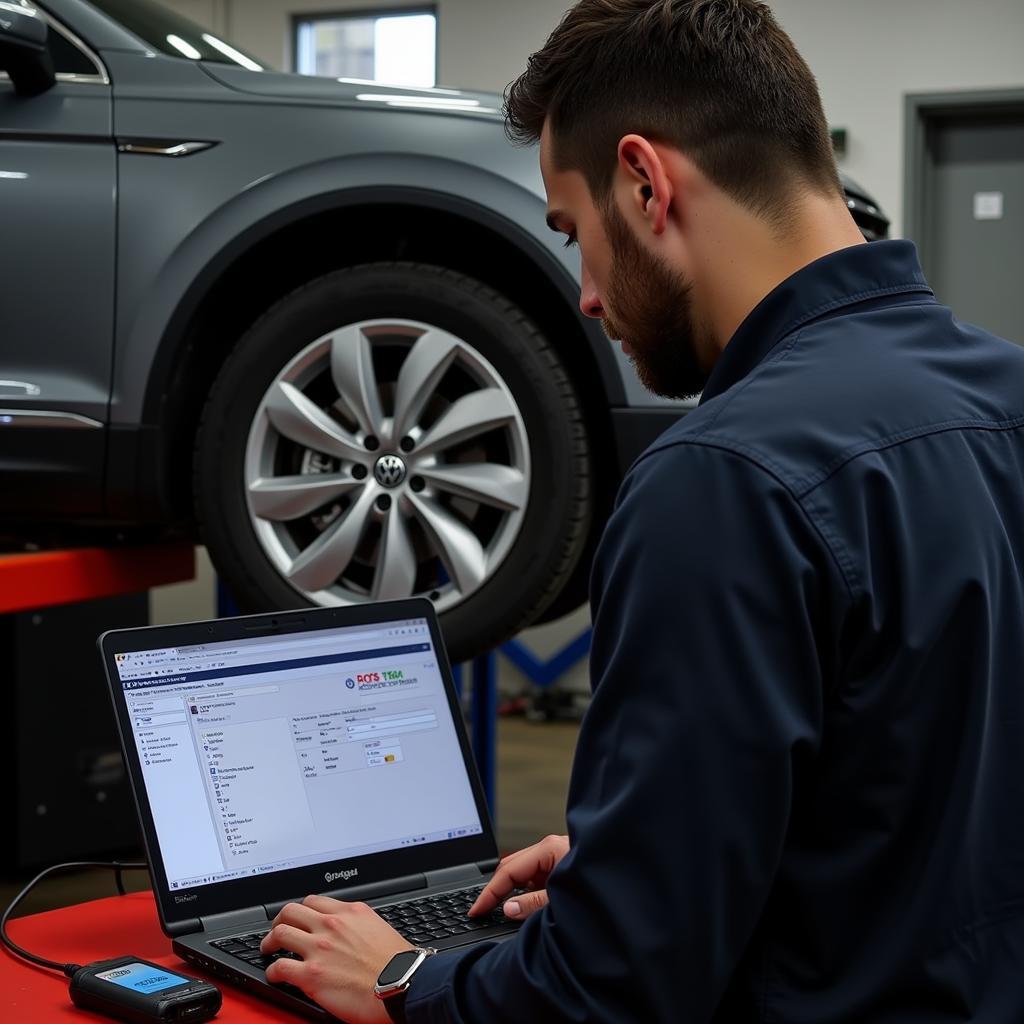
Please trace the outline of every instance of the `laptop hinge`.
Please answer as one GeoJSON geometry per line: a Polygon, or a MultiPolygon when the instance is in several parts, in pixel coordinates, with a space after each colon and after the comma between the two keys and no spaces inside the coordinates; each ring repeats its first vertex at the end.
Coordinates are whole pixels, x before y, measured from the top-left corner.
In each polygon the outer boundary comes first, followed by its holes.
{"type": "Polygon", "coordinates": [[[266,925],[269,920],[267,910],[264,905],[199,917],[202,930],[206,932],[241,929],[266,925]]]}
{"type": "MultiPolygon", "coordinates": [[[[324,891],[320,894],[348,902],[361,902],[425,888],[427,883],[423,873],[391,879],[385,881],[324,891]]],[[[290,899],[266,904],[268,919],[273,919],[288,902],[301,902],[305,894],[290,899]]]]}
{"type": "Polygon", "coordinates": [[[202,930],[202,924],[199,918],[192,918],[165,924],[164,931],[169,937],[173,938],[198,932],[202,930]]]}
{"type": "Polygon", "coordinates": [[[492,874],[496,869],[500,862],[499,858],[495,857],[481,862],[477,862],[477,866],[481,873],[481,874],[488,875],[492,874]]]}
{"type": "Polygon", "coordinates": [[[480,875],[479,867],[475,864],[472,863],[446,868],[426,873],[427,885],[432,888],[434,887],[478,880],[480,875]]]}

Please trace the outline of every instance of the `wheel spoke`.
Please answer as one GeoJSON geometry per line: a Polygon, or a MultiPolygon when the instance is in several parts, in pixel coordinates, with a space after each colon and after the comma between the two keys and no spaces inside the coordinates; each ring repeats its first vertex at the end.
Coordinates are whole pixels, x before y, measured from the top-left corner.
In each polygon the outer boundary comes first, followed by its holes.
{"type": "Polygon", "coordinates": [[[257,479],[249,485],[249,500],[253,513],[261,518],[276,521],[289,521],[310,513],[339,496],[361,486],[362,482],[343,474],[308,474],[257,479]]]}
{"type": "Polygon", "coordinates": [[[488,572],[486,554],[476,536],[439,504],[416,493],[407,494],[428,536],[434,545],[454,582],[463,593],[467,593],[479,586],[488,572]]]}
{"type": "Polygon", "coordinates": [[[455,356],[460,343],[454,336],[441,331],[428,331],[417,340],[403,363],[398,377],[395,394],[394,439],[399,440],[417,423],[421,413],[455,356]]]}
{"type": "Polygon", "coordinates": [[[497,388],[488,388],[472,392],[458,399],[427,431],[416,446],[416,454],[420,455],[443,450],[469,438],[479,435],[514,420],[515,410],[506,392],[497,388]]]}
{"type": "Polygon", "coordinates": [[[309,600],[326,603],[405,599],[424,583],[420,569],[439,573],[429,590],[439,612],[461,606],[466,597],[479,590],[515,548],[532,493],[531,444],[518,403],[498,370],[469,341],[439,326],[412,320],[338,320],[288,360],[267,387],[260,412],[251,425],[245,454],[248,521],[276,573],[309,600]],[[379,459],[392,454],[405,461],[405,480],[388,489],[374,477],[379,459]],[[403,351],[379,350],[384,339],[402,339],[403,351]],[[375,509],[375,502],[386,492],[392,500],[375,509]]]}
{"type": "Polygon", "coordinates": [[[376,487],[365,485],[363,490],[354,504],[295,559],[287,575],[289,580],[298,587],[309,592],[325,589],[335,582],[350,563],[361,538],[370,508],[375,497],[376,487]]]}
{"type": "Polygon", "coordinates": [[[376,600],[390,600],[410,597],[413,591],[417,569],[417,563],[407,522],[398,501],[391,505],[382,535],[376,572],[372,589],[372,597],[376,600]]]}
{"type": "Polygon", "coordinates": [[[378,389],[373,367],[371,344],[364,332],[356,325],[336,332],[331,342],[331,372],[334,383],[343,401],[365,433],[379,437],[383,418],[378,389]]]}
{"type": "Polygon", "coordinates": [[[357,443],[343,428],[291,384],[281,381],[274,387],[267,401],[267,411],[271,422],[278,432],[296,443],[315,450],[345,459],[356,459],[364,463],[368,457],[365,448],[357,443]]]}
{"type": "Polygon", "coordinates": [[[526,501],[528,488],[522,471],[500,464],[477,463],[440,465],[417,469],[418,474],[445,491],[491,506],[507,510],[521,509],[526,501]]]}

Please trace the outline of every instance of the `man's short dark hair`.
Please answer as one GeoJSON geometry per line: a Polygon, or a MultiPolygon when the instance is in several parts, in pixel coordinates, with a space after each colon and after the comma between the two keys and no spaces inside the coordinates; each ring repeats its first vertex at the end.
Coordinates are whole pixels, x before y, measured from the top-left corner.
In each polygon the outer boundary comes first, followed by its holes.
{"type": "Polygon", "coordinates": [[[773,221],[783,223],[800,187],[828,194],[842,194],[817,84],[809,68],[764,2],[741,0],[580,0],[564,17],[541,50],[531,56],[527,69],[505,92],[506,131],[514,142],[535,142],[548,120],[555,165],[583,173],[596,204],[606,201],[615,174],[617,145],[622,136],[634,132],[680,149],[715,184],[742,205],[773,221]]]}

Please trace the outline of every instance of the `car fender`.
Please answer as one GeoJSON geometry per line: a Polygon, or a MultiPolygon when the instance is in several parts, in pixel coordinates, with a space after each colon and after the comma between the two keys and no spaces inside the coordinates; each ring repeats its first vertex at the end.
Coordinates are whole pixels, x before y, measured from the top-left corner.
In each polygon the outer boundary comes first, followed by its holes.
{"type": "Polygon", "coordinates": [[[111,422],[122,424],[156,422],[164,387],[197,307],[222,273],[251,247],[295,220],[326,210],[382,202],[414,204],[456,214],[493,230],[536,262],[576,314],[596,362],[610,405],[622,405],[626,394],[622,369],[600,327],[577,311],[579,280],[575,259],[554,239],[531,231],[527,225],[544,224],[545,202],[533,192],[499,175],[452,160],[393,154],[369,154],[325,161],[255,180],[196,226],[172,252],[134,306],[145,315],[136,315],[116,360],[111,422]],[[444,181],[448,188],[426,187],[422,183],[444,181]],[[148,381],[144,392],[137,382],[148,381]]]}

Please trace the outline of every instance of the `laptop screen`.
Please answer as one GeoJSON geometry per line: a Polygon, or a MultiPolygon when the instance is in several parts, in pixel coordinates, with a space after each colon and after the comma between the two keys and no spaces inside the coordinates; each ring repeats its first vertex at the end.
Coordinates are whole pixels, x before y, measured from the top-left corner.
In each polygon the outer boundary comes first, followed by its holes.
{"type": "Polygon", "coordinates": [[[255,875],[473,835],[483,831],[426,618],[411,618],[364,625],[252,637],[232,641],[117,653],[114,658],[169,888],[190,890],[255,875]]]}

